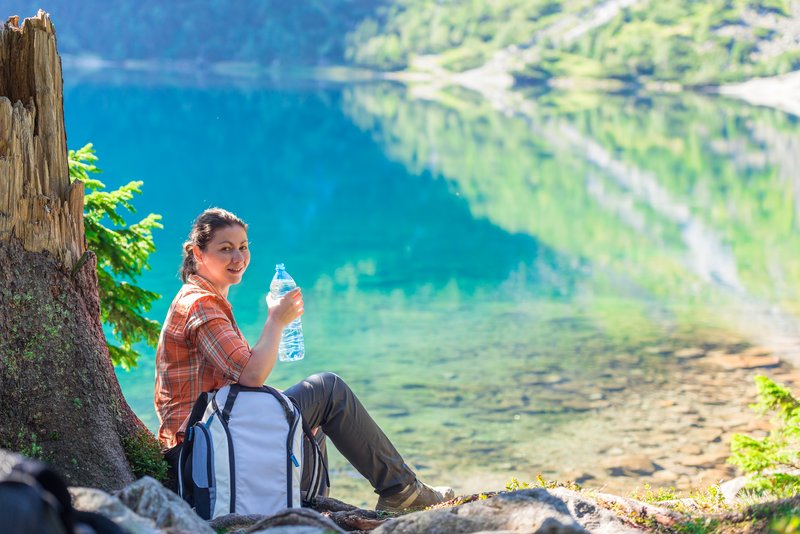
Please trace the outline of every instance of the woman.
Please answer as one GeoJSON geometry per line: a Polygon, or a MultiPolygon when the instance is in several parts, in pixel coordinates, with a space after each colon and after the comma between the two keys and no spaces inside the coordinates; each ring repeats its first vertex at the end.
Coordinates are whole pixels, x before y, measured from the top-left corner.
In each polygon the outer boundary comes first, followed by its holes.
{"type": "MultiPolygon", "coordinates": [[[[214,208],[205,211],[196,219],[183,249],[183,263],[179,274],[184,284],[171,304],[159,340],[156,361],[155,404],[160,423],[158,437],[174,475],[186,425],[193,403],[200,393],[217,389],[227,384],[237,382],[245,386],[258,387],[266,381],[275,364],[282,331],[290,323],[303,314],[303,298],[298,287],[277,301],[270,300],[268,316],[256,345],[250,347],[237,326],[227,297],[230,286],[240,282],[250,260],[246,224],[230,212],[214,208]]],[[[296,401],[304,419],[311,428],[318,429],[317,436],[322,443],[325,435],[329,436],[337,448],[372,485],[380,496],[375,509],[389,511],[423,508],[452,498],[451,488],[433,488],[420,482],[344,381],[332,373],[315,374],[283,392],[296,401]]],[[[302,479],[305,484],[309,477],[307,472],[302,479]]]]}

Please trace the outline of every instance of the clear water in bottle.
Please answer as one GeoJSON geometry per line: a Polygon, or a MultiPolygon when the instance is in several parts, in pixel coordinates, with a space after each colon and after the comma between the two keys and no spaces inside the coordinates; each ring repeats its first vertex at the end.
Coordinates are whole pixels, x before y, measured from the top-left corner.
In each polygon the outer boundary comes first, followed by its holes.
{"type": "MultiPolygon", "coordinates": [[[[282,335],[280,343],[278,356],[280,361],[296,361],[304,358],[304,340],[301,319],[298,317],[284,329],[282,335]]],[[[270,284],[270,294],[273,299],[278,299],[297,286],[292,277],[286,272],[284,264],[276,264],[276,272],[270,284]]]]}

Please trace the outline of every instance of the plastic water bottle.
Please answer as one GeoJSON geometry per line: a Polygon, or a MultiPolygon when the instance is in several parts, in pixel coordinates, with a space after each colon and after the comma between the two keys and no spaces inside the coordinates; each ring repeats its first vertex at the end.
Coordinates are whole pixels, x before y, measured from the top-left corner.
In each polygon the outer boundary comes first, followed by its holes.
{"type": "MultiPolygon", "coordinates": [[[[304,358],[304,338],[300,316],[283,329],[278,356],[280,361],[296,361],[304,358]]],[[[285,269],[285,265],[281,263],[276,265],[276,272],[270,284],[270,293],[272,299],[279,299],[297,286],[295,282],[285,269]]]]}

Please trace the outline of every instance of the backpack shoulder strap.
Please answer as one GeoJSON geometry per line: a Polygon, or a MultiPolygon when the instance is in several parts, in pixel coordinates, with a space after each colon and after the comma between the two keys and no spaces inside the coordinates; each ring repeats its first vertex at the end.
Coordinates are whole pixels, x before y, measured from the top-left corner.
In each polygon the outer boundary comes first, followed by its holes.
{"type": "Polygon", "coordinates": [[[222,417],[225,423],[229,421],[231,412],[236,399],[239,393],[242,389],[242,386],[237,383],[230,385],[228,393],[224,407],[222,411],[222,417]]]}
{"type": "Polygon", "coordinates": [[[194,404],[186,425],[187,430],[192,426],[201,420],[209,401],[210,396],[214,391],[210,392],[204,392],[199,395],[194,404]]]}
{"type": "Polygon", "coordinates": [[[311,484],[305,500],[309,505],[313,504],[315,500],[322,488],[323,480],[328,489],[331,486],[329,476],[328,466],[314,434],[302,416],[299,404],[293,397],[284,396],[293,404],[300,416],[303,432],[305,436],[311,444],[312,461],[313,463],[311,484]]]}

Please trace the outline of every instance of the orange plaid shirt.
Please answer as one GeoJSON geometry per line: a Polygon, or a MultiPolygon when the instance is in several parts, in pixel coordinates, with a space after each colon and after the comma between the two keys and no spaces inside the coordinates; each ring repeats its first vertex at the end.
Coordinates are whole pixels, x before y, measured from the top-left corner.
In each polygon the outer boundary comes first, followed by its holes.
{"type": "Polygon", "coordinates": [[[239,330],[233,318],[231,305],[213,286],[209,281],[198,275],[191,275],[173,300],[162,329],[157,350],[154,402],[160,423],[158,439],[165,449],[173,447],[182,441],[187,421],[194,403],[200,393],[207,392],[237,381],[251,354],[249,345],[239,330]]]}

